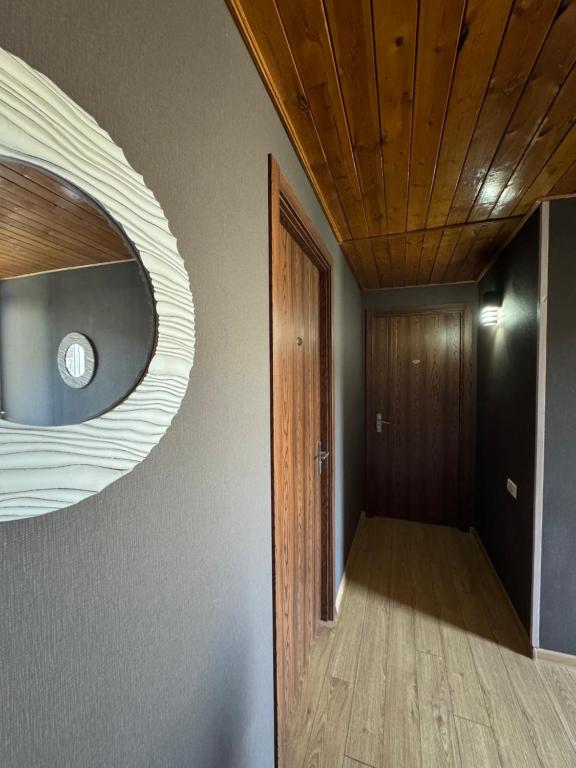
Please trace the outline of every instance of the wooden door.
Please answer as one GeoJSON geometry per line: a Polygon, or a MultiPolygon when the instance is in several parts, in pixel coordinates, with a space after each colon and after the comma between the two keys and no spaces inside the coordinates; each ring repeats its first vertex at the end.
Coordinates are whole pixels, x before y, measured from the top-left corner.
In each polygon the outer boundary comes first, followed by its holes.
{"type": "Polygon", "coordinates": [[[395,314],[373,313],[367,320],[367,513],[424,522],[465,527],[469,522],[469,467],[470,423],[469,417],[471,368],[468,312],[466,308],[435,308],[395,314]]]}
{"type": "Polygon", "coordinates": [[[331,451],[331,397],[330,266],[327,256],[318,248],[316,236],[274,163],[272,170],[271,324],[272,369],[273,509],[276,694],[277,750],[279,765],[284,765],[287,719],[299,702],[300,682],[321,618],[332,618],[333,587],[332,582],[332,527],[331,457],[320,460],[320,450],[331,451]]]}

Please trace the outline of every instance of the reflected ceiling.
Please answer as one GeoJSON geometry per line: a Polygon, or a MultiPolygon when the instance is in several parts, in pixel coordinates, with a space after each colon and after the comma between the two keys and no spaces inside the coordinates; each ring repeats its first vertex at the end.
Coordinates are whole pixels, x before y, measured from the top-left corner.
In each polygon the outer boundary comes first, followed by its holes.
{"type": "Polygon", "coordinates": [[[55,270],[128,260],[132,256],[117,229],[110,224],[102,212],[72,186],[30,165],[0,158],[0,279],[17,277],[55,270]]]}

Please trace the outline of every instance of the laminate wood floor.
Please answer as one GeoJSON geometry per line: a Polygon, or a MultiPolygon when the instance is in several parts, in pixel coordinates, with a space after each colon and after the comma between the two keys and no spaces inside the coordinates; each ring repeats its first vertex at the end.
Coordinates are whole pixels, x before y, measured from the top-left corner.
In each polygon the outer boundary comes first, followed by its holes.
{"type": "Polygon", "coordinates": [[[454,529],[380,518],[363,521],[358,532],[349,564],[348,580],[338,622],[323,628],[312,650],[302,684],[301,704],[288,723],[288,768],[434,768],[460,766],[467,768],[576,768],[576,669],[530,659],[527,639],[476,539],[454,529]]]}

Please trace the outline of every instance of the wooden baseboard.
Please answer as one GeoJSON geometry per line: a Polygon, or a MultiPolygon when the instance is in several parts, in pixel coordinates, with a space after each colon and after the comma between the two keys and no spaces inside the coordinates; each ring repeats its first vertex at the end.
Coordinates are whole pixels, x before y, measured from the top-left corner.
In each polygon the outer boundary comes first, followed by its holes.
{"type": "Polygon", "coordinates": [[[572,667],[576,667],[576,655],[569,654],[561,652],[553,651],[542,648],[533,648],[532,655],[533,658],[538,661],[547,661],[572,667]]]}
{"type": "Polygon", "coordinates": [[[340,613],[341,606],[345,591],[347,582],[347,573],[349,572],[351,563],[357,546],[358,535],[361,528],[364,524],[366,517],[365,512],[361,511],[357,527],[351,547],[347,558],[345,567],[338,589],[335,601],[335,606],[336,616],[340,613]]]}
{"type": "Polygon", "coordinates": [[[504,585],[501,580],[497,571],[478,533],[475,527],[470,527],[470,531],[499,585],[512,612],[518,626],[526,642],[528,652],[533,656],[533,647],[530,639],[529,634],[521,620],[513,603],[504,585]]]}

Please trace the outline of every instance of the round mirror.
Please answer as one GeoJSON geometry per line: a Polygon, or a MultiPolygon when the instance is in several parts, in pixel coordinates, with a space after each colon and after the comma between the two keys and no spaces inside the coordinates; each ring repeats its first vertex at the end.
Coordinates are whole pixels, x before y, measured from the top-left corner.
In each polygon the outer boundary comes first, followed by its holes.
{"type": "Polygon", "coordinates": [[[60,344],[58,352],[58,368],[61,378],[69,387],[77,389],[86,387],[91,381],[95,372],[95,354],[92,344],[86,336],[78,333],[70,333],[63,338],[60,344]]]}
{"type": "Polygon", "coordinates": [[[135,249],[118,225],[87,195],[68,182],[33,165],[0,157],[0,186],[3,194],[0,209],[0,391],[2,420],[35,426],[57,426],[79,424],[111,409],[133,390],[144,374],[154,350],[156,334],[156,315],[149,283],[135,249]]]}
{"type": "Polygon", "coordinates": [[[161,206],[141,177],[103,128],[49,80],[0,47],[0,521],[9,521],[62,509],[98,493],[142,462],[169,428],[185,394],[194,357],[194,309],[187,272],[161,206]]]}

